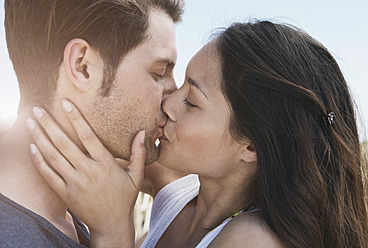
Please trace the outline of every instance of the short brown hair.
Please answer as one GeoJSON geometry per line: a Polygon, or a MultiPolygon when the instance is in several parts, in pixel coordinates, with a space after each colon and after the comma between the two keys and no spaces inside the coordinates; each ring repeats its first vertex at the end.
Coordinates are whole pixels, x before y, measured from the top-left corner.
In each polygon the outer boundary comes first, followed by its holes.
{"type": "Polygon", "coordinates": [[[80,0],[76,1],[64,0],[5,0],[5,23],[6,37],[10,59],[11,59],[18,79],[21,96],[20,109],[26,104],[35,103],[49,104],[54,94],[59,73],[58,69],[62,63],[64,50],[67,43],[74,38],[83,38],[97,51],[105,62],[104,73],[104,79],[101,91],[102,95],[108,95],[115,77],[117,67],[126,54],[145,40],[149,22],[149,10],[153,8],[163,10],[176,22],[180,22],[183,11],[183,2],[179,0],[80,0]]]}

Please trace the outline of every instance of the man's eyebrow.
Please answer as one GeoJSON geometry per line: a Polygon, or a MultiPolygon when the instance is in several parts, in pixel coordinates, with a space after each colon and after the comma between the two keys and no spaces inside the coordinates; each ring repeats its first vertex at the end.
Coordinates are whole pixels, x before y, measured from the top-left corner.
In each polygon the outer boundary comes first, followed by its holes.
{"type": "Polygon", "coordinates": [[[174,67],[176,63],[172,59],[164,57],[158,57],[160,58],[156,58],[154,61],[154,65],[155,64],[163,63],[168,65],[169,66],[174,67]]]}
{"type": "Polygon", "coordinates": [[[187,79],[188,83],[196,88],[208,99],[207,95],[205,93],[201,88],[197,82],[193,79],[191,77],[187,77],[187,79]]]}

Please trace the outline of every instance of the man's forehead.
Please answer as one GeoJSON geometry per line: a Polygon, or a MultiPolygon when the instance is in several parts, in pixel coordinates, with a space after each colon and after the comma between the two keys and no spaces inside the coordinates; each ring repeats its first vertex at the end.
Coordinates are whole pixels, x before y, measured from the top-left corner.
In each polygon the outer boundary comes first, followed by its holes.
{"type": "Polygon", "coordinates": [[[144,42],[143,46],[146,48],[146,52],[152,54],[151,61],[154,63],[164,63],[170,65],[175,65],[177,58],[176,42],[175,31],[175,25],[171,17],[164,12],[160,10],[153,10],[150,14],[150,25],[147,38],[144,42]]]}
{"type": "Polygon", "coordinates": [[[144,42],[137,47],[130,51],[126,57],[131,57],[135,58],[135,60],[139,61],[153,65],[153,64],[158,65],[162,64],[169,65],[174,65],[176,64],[177,56],[176,46],[160,45],[159,46],[153,45],[152,45],[149,40],[144,42]]]}

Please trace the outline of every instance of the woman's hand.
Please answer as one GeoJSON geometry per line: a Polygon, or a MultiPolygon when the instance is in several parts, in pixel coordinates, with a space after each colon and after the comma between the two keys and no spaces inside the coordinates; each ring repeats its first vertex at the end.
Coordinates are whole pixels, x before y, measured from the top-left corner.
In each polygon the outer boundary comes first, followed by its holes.
{"type": "Polygon", "coordinates": [[[63,109],[90,156],[83,153],[67,136],[48,114],[43,109],[36,107],[33,110],[38,123],[34,122],[31,118],[27,118],[27,125],[30,133],[34,140],[36,145],[30,144],[31,157],[37,169],[47,182],[67,205],[75,215],[88,225],[91,233],[91,246],[120,247],[123,243],[125,247],[134,247],[134,235],[133,212],[135,202],[143,180],[143,174],[146,153],[144,145],[145,131],[138,132],[134,140],[132,146],[130,162],[115,159],[100,141],[75,107],[68,100],[63,100],[63,109]],[[45,135],[40,126],[45,130],[49,138],[45,135]]]}

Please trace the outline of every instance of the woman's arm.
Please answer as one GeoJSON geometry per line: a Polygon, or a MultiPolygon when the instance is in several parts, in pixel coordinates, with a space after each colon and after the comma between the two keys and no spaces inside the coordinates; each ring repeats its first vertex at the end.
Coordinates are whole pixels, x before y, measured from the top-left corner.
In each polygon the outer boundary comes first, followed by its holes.
{"type": "Polygon", "coordinates": [[[67,136],[61,129],[43,109],[38,108],[35,115],[39,125],[28,129],[36,144],[30,144],[31,156],[36,168],[44,178],[77,217],[86,223],[91,233],[91,247],[134,247],[134,236],[133,211],[135,202],[143,180],[143,171],[145,159],[144,136],[144,131],[139,132],[133,141],[130,161],[116,160],[102,144],[76,108],[71,104],[72,108],[63,109],[77,133],[82,143],[89,154],[84,154],[67,136]],[[45,131],[49,138],[43,133],[41,126],[45,131]]]}

